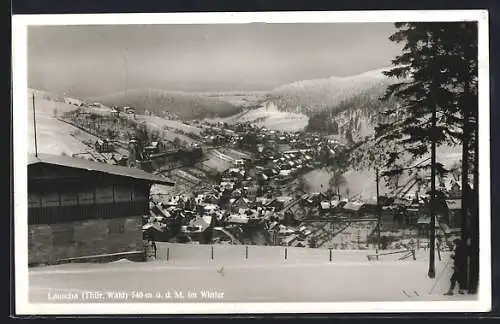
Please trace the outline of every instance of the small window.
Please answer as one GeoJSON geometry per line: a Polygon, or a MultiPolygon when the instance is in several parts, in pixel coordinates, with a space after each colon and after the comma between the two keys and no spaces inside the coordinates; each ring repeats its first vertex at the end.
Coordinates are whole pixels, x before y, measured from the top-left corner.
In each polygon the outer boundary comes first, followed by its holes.
{"type": "Polygon", "coordinates": [[[82,190],[78,192],[78,196],[79,204],[83,205],[84,204],[94,204],[94,195],[95,193],[93,189],[82,189],[82,190]]]}
{"type": "Polygon", "coordinates": [[[61,193],[61,205],[64,206],[73,206],[78,204],[78,200],[77,193],[76,191],[65,191],[61,193]]]}
{"type": "Polygon", "coordinates": [[[42,207],[48,207],[59,206],[60,204],[60,200],[59,193],[54,191],[47,191],[43,193],[41,197],[41,203],[42,207]]]}
{"type": "Polygon", "coordinates": [[[114,186],[114,201],[117,202],[128,202],[132,200],[132,188],[130,184],[120,184],[114,186]]]}

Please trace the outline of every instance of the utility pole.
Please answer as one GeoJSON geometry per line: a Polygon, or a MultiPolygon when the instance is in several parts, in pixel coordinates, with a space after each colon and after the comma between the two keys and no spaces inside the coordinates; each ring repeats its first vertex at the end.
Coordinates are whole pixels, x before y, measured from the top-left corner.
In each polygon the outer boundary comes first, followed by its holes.
{"type": "Polygon", "coordinates": [[[430,237],[429,264],[428,277],[432,279],[435,278],[435,205],[436,207],[435,201],[436,197],[435,193],[436,189],[435,183],[436,173],[436,126],[437,120],[436,113],[437,115],[436,109],[437,109],[434,103],[432,107],[432,111],[431,124],[432,122],[431,131],[431,183],[430,204],[429,208],[430,212],[430,237]]]}
{"type": "Polygon", "coordinates": [[[32,99],[33,117],[34,135],[35,154],[35,157],[38,157],[37,142],[36,124],[36,115],[35,110],[36,112],[35,105],[35,95],[33,92],[32,99]]]}
{"type": "Polygon", "coordinates": [[[379,170],[380,169],[376,168],[376,195],[377,201],[376,199],[377,211],[377,247],[379,251],[381,247],[381,216],[379,198],[379,170]]]}

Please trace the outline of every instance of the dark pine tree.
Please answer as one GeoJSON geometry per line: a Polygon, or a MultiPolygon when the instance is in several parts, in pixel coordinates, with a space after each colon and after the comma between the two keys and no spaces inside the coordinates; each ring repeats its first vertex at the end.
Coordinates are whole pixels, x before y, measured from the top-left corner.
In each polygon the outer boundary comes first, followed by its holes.
{"type": "MultiPolygon", "coordinates": [[[[463,106],[466,102],[470,104],[474,99],[471,89],[474,77],[474,64],[465,64],[464,60],[474,60],[473,37],[477,37],[474,26],[468,23],[431,23],[396,23],[395,27],[399,30],[390,37],[391,41],[404,44],[402,53],[392,61],[394,68],[383,73],[388,76],[395,78],[399,81],[389,86],[383,100],[397,96],[400,105],[399,109],[387,109],[382,113],[390,119],[391,123],[381,123],[376,129],[376,144],[393,148],[384,152],[385,167],[392,167],[403,159],[411,163],[431,153],[430,163],[419,166],[419,170],[426,168],[431,168],[430,240],[431,244],[428,276],[434,279],[435,273],[434,257],[436,177],[443,175],[447,170],[436,160],[436,147],[445,144],[455,144],[466,141],[464,152],[468,152],[470,133],[469,106],[463,106]]],[[[468,160],[466,155],[465,164],[468,160]]]]}

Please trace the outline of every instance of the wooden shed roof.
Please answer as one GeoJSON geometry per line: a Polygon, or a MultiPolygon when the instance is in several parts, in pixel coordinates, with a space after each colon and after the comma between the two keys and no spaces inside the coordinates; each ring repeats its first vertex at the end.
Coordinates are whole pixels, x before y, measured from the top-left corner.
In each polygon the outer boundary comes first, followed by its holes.
{"type": "Polygon", "coordinates": [[[136,168],[132,168],[121,166],[112,165],[105,163],[97,162],[65,156],[52,155],[46,154],[38,154],[38,156],[30,155],[28,159],[28,166],[39,164],[47,164],[97,172],[116,176],[125,177],[157,184],[172,186],[175,184],[172,180],[152,174],[136,168]]]}

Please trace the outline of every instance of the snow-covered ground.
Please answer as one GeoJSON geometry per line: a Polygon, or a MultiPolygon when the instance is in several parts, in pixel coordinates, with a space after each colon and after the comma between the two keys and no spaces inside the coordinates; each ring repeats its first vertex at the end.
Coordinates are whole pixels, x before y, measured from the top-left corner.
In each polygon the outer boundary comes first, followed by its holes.
{"type": "Polygon", "coordinates": [[[210,121],[220,121],[229,123],[246,122],[250,122],[258,126],[270,129],[292,132],[302,130],[308,125],[308,118],[305,114],[279,111],[273,102],[266,102],[263,107],[246,111],[246,112],[237,114],[226,118],[213,119],[210,121]]]}
{"type": "MultiPolygon", "coordinates": [[[[87,152],[88,147],[80,141],[70,135],[78,130],[77,128],[58,120],[54,117],[54,113],[59,114],[76,109],[77,107],[63,102],[51,100],[48,94],[42,95],[42,92],[35,91],[36,122],[37,144],[38,153],[42,153],[59,155],[64,153],[70,156],[75,153],[87,152]]],[[[28,113],[27,130],[28,152],[33,154],[35,150],[34,142],[33,109],[30,96],[28,113]]],[[[34,90],[30,90],[31,95],[34,90]]]]}
{"type": "Polygon", "coordinates": [[[266,92],[258,91],[253,91],[249,92],[243,91],[237,92],[215,93],[198,93],[207,97],[216,98],[223,101],[226,101],[236,106],[245,108],[253,106],[265,98],[266,92]]]}
{"type": "Polygon", "coordinates": [[[186,125],[176,121],[167,120],[159,117],[151,116],[137,115],[135,119],[139,122],[146,122],[148,126],[160,131],[164,139],[172,141],[177,137],[180,141],[184,141],[189,144],[196,142],[194,139],[186,135],[177,133],[171,130],[164,129],[164,126],[181,130],[187,133],[192,133],[199,136],[200,129],[192,126],[186,125]]]}
{"type": "MultiPolygon", "coordinates": [[[[160,128],[167,127],[175,129],[180,130],[186,133],[190,133],[199,136],[202,130],[200,128],[190,125],[184,124],[183,122],[175,120],[170,120],[155,116],[149,116],[137,115],[137,120],[141,121],[142,120],[146,121],[149,124],[155,125],[155,126],[160,128]]],[[[192,141],[192,139],[189,140],[192,141]]]]}
{"type": "MultiPolygon", "coordinates": [[[[59,155],[64,152],[66,155],[71,156],[72,154],[86,152],[89,148],[80,141],[73,137],[70,133],[77,131],[77,128],[56,119],[50,116],[37,116],[37,145],[38,153],[42,153],[59,155]]],[[[34,132],[32,126],[28,128],[28,153],[34,153],[34,132]]]]}
{"type": "Polygon", "coordinates": [[[288,248],[288,259],[284,260],[284,247],[249,247],[248,259],[245,259],[245,246],[215,246],[213,261],[211,257],[211,246],[185,245],[184,250],[176,249],[175,245],[171,245],[170,260],[155,261],[140,263],[121,261],[105,264],[71,264],[29,269],[29,298],[31,303],[51,302],[48,298],[49,294],[74,292],[78,299],[73,301],[82,302],[81,295],[84,291],[101,292],[105,294],[112,291],[126,293],[127,299],[104,297],[99,302],[298,302],[359,302],[384,301],[474,300],[476,296],[468,295],[443,296],[447,289],[451,273],[448,255],[444,255],[442,261],[436,260],[436,279],[427,278],[428,252],[417,251],[416,259],[397,260],[399,255],[382,256],[379,261],[368,261],[367,256],[374,251],[332,251],[332,262],[329,261],[329,249],[288,248]],[[166,298],[165,293],[169,291],[173,295],[176,290],[186,296],[190,292],[195,292],[198,297],[189,299],[166,298]],[[218,299],[208,299],[201,296],[201,290],[216,291],[224,295],[218,299]],[[152,294],[151,298],[133,298],[133,291],[152,294]],[[158,292],[162,297],[156,297],[158,292]]]}

